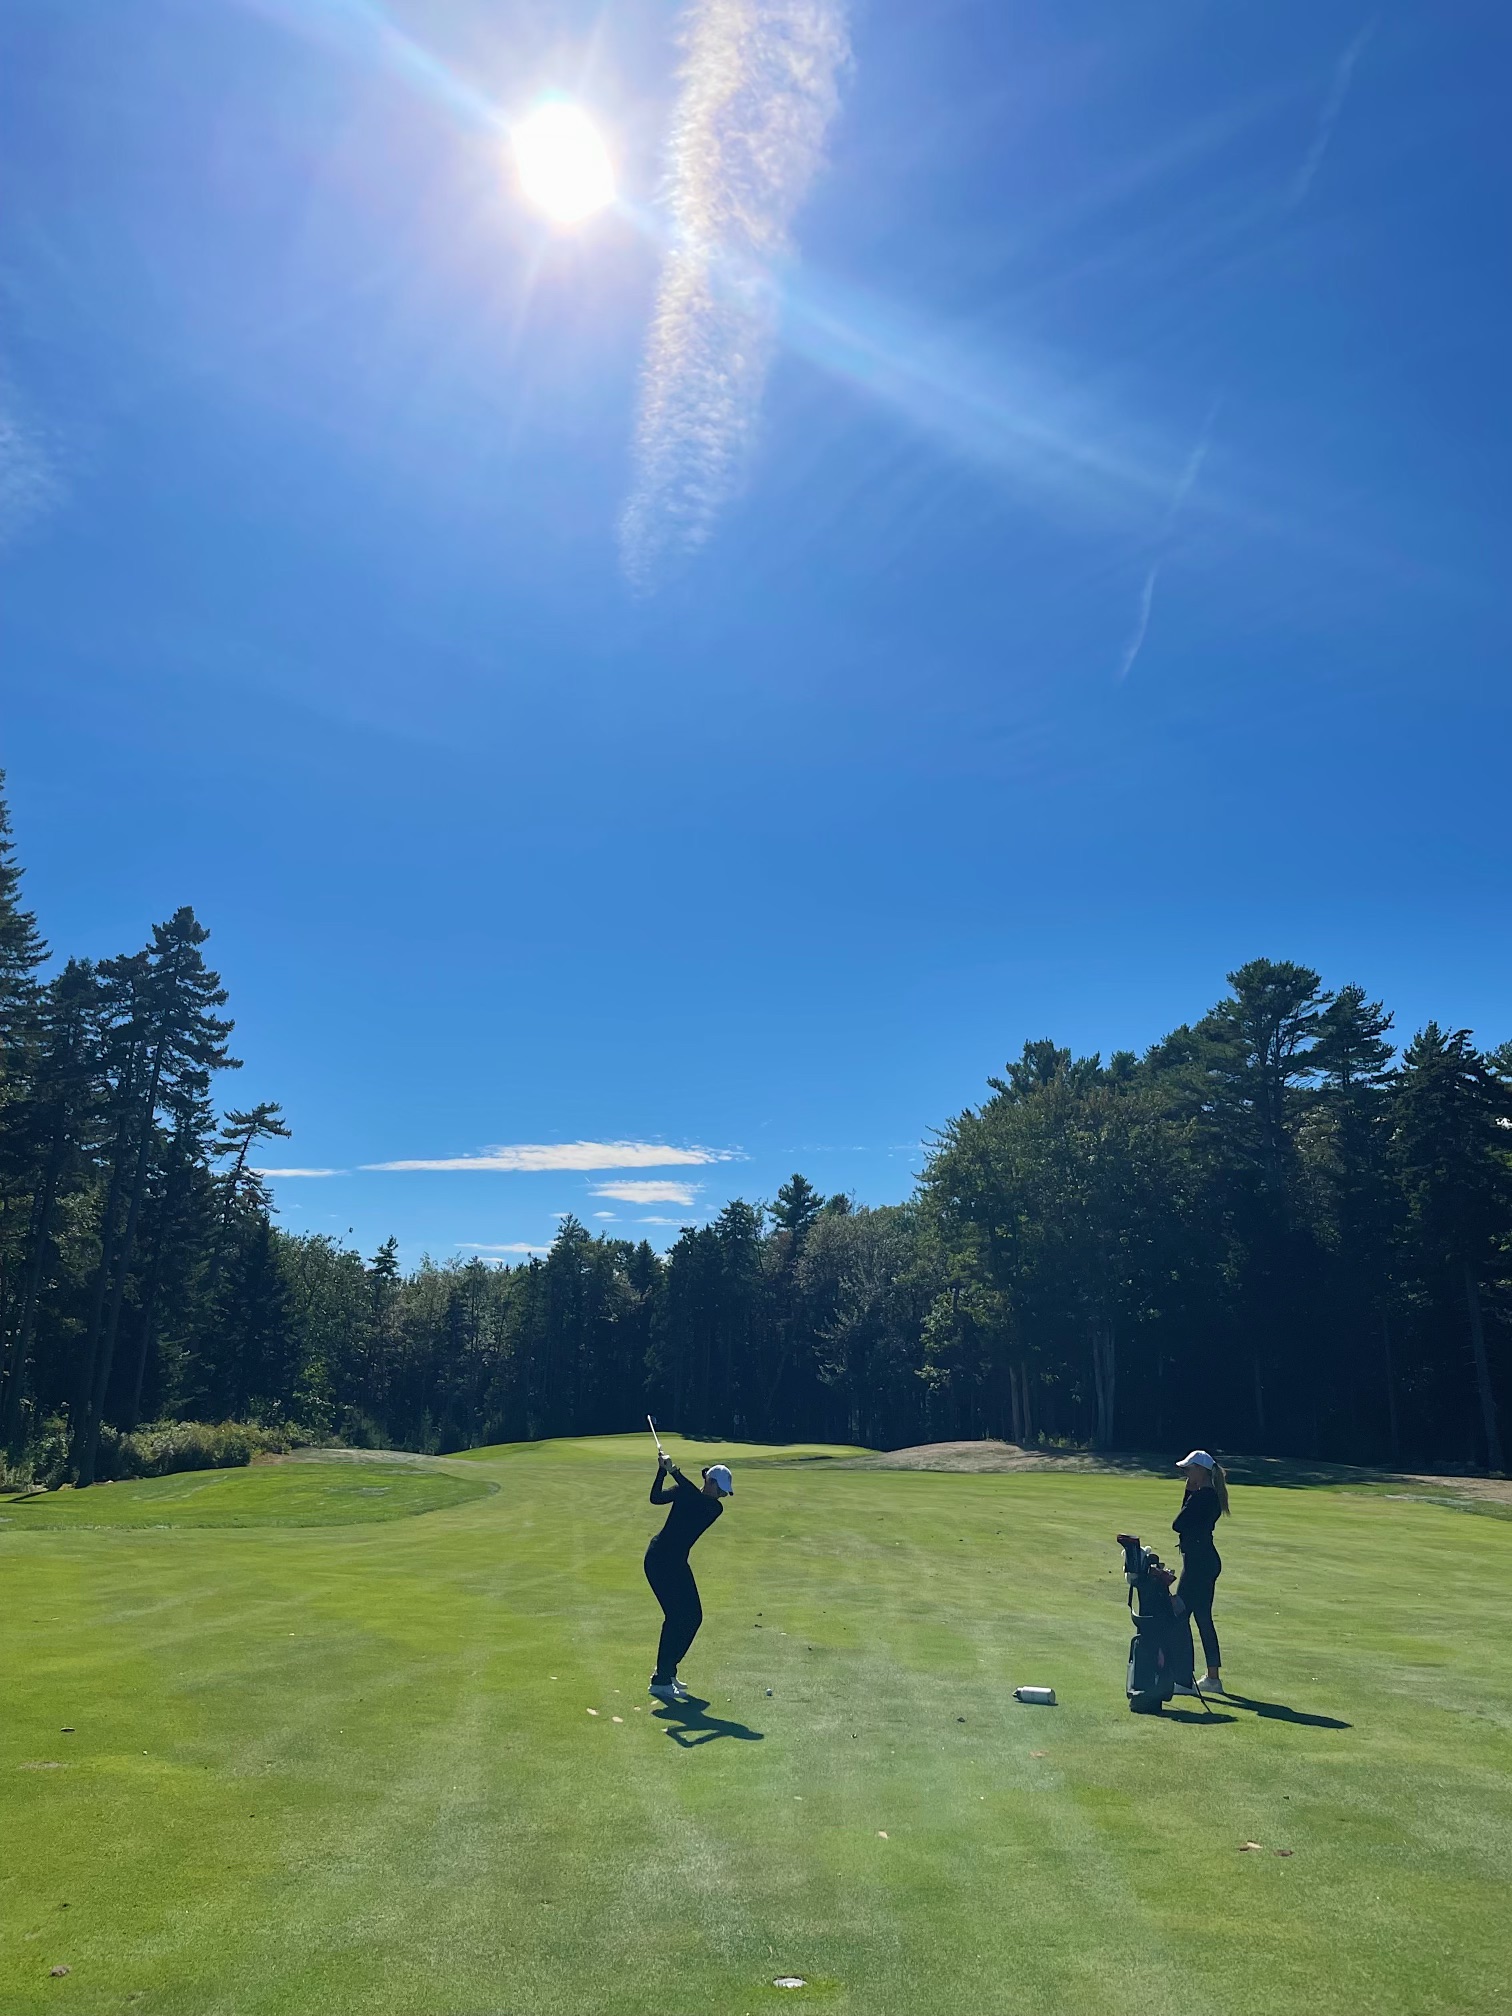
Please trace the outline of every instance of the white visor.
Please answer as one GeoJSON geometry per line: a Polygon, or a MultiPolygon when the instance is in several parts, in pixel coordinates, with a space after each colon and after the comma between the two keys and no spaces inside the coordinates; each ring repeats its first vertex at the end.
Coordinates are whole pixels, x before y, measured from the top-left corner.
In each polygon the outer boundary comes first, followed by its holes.
{"type": "Polygon", "coordinates": [[[717,1464],[708,1468],[705,1473],[707,1480],[713,1482],[722,1496],[732,1495],[734,1487],[730,1470],[722,1464],[717,1464]]]}

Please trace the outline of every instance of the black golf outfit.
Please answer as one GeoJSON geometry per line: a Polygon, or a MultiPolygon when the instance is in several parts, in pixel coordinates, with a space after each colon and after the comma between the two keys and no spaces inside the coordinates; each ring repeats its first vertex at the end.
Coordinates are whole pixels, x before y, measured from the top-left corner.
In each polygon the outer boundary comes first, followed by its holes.
{"type": "Polygon", "coordinates": [[[723,1512],[720,1498],[708,1496],[673,1464],[665,1472],[659,1467],[650,1494],[650,1503],[672,1505],[664,1526],[648,1545],[644,1562],[646,1577],[664,1613],[653,1684],[665,1685],[676,1678],[679,1663],[689,1649],[703,1621],[701,1602],[688,1558],[691,1547],[723,1512]],[[675,1480],[668,1490],[666,1478],[675,1480]]]}
{"type": "MultiPolygon", "coordinates": [[[[1223,1567],[1214,1540],[1214,1530],[1222,1510],[1216,1489],[1204,1487],[1188,1492],[1171,1528],[1178,1536],[1183,1565],[1176,1592],[1198,1630],[1209,1670],[1217,1671],[1221,1664],[1221,1652],[1212,1614],[1215,1585],[1223,1567]]],[[[1195,1668],[1194,1657],[1189,1668],[1188,1683],[1195,1668]]],[[[1190,1653],[1190,1626],[1187,1645],[1190,1653]]]]}

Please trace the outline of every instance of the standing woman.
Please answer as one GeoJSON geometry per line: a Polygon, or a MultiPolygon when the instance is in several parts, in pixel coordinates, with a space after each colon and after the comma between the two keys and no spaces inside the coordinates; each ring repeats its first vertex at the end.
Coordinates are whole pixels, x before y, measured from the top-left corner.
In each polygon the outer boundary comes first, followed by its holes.
{"type": "Polygon", "coordinates": [[[722,1500],[734,1493],[730,1470],[720,1463],[702,1470],[702,1488],[693,1485],[664,1454],[660,1454],[649,1502],[672,1505],[665,1524],[646,1549],[645,1574],[664,1614],[656,1665],[647,1691],[668,1703],[689,1698],[677,1678],[678,1667],[703,1622],[702,1604],[688,1558],[691,1547],[723,1512],[722,1500]]]}
{"type": "MultiPolygon", "coordinates": [[[[1229,1509],[1226,1473],[1209,1452],[1197,1448],[1177,1466],[1186,1481],[1184,1500],[1171,1528],[1178,1536],[1183,1566],[1176,1592],[1188,1611],[1188,1646],[1192,1621],[1196,1622],[1207,1666],[1203,1678],[1195,1683],[1197,1691],[1222,1693],[1220,1645],[1211,1613],[1216,1584],[1222,1565],[1213,1536],[1218,1521],[1229,1509]]],[[[1190,1653],[1187,1668],[1189,1677],[1195,1670],[1195,1653],[1190,1653]]]]}

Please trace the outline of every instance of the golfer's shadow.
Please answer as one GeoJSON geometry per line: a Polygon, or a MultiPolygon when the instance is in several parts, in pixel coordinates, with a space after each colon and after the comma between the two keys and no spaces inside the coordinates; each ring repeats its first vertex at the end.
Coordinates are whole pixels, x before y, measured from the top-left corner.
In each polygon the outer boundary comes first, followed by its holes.
{"type": "Polygon", "coordinates": [[[1287,1705],[1225,1693],[1224,1700],[1231,1705],[1250,1711],[1264,1719],[1274,1719],[1306,1727],[1339,1730],[1349,1729],[1353,1725],[1340,1719],[1298,1711],[1287,1705]]]}
{"type": "Polygon", "coordinates": [[[710,1716],[706,1712],[709,1702],[690,1696],[683,1701],[666,1704],[653,1711],[653,1719],[665,1724],[668,1736],[682,1748],[694,1748],[726,1737],[744,1741],[764,1741],[764,1734],[741,1723],[710,1716]]]}

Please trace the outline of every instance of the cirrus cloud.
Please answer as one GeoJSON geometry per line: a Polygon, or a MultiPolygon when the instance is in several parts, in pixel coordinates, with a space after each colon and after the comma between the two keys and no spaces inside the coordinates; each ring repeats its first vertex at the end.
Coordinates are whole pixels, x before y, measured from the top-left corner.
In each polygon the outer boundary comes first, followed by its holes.
{"type": "Polygon", "coordinates": [[[493,1171],[516,1172],[577,1171],[707,1165],[735,1159],[738,1151],[694,1146],[679,1148],[646,1141],[580,1141],[564,1143],[532,1143],[491,1146],[464,1156],[395,1160],[363,1165],[364,1170],[387,1172],[445,1171],[493,1171]]]}
{"type": "Polygon", "coordinates": [[[592,1194],[597,1197],[637,1204],[669,1203],[689,1207],[693,1205],[697,1186],[673,1181],[653,1180],[632,1180],[595,1186],[592,1194]]]}
{"type": "Polygon", "coordinates": [[[549,1246],[524,1242],[493,1243],[468,1241],[455,1242],[459,1251],[471,1251],[477,1255],[494,1254],[515,1254],[524,1255],[545,1253],[550,1250],[549,1246]]]}
{"type": "Polygon", "coordinates": [[[668,204],[673,228],[644,359],[634,487],[620,525],[623,564],[632,585],[649,590],[669,564],[690,557],[706,544],[724,507],[738,492],[758,423],[763,388],[777,336],[778,270],[789,253],[789,229],[822,158],[825,135],[839,104],[839,78],[849,54],[843,0],[691,0],[683,23],[686,54],[670,143],[668,204]]]}

